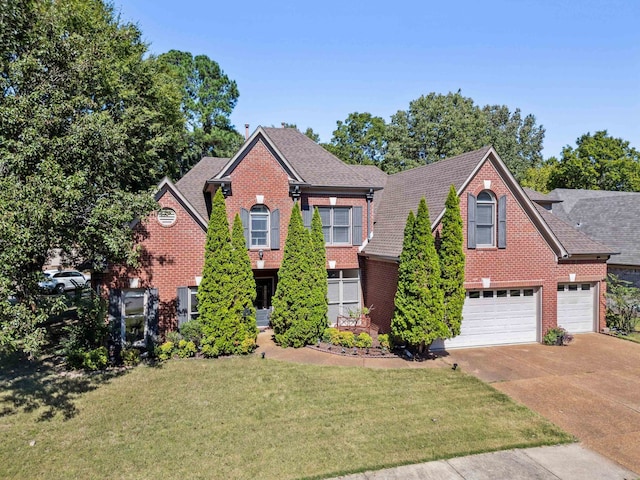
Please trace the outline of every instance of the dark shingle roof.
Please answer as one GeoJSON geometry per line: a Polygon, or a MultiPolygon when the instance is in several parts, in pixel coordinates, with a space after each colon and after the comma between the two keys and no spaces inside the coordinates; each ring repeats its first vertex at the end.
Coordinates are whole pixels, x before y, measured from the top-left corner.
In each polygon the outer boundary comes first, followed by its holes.
{"type": "Polygon", "coordinates": [[[388,176],[382,200],[376,211],[376,219],[373,238],[364,250],[369,254],[390,257],[399,257],[402,248],[404,228],[408,214],[410,210],[416,211],[421,197],[425,196],[432,223],[444,209],[445,201],[451,185],[459,190],[480,162],[485,158],[491,147],[485,147],[478,150],[388,176]]]}
{"type": "Polygon", "coordinates": [[[185,174],[175,185],[176,187],[202,217],[204,220],[208,219],[208,214],[203,191],[206,181],[219,173],[229,159],[213,157],[203,157],[200,161],[185,174]]]}
{"type": "Polygon", "coordinates": [[[601,243],[595,241],[583,233],[577,230],[567,223],[557,217],[540,205],[535,205],[538,211],[570,256],[573,255],[596,254],[609,255],[615,253],[610,247],[601,243]]]}
{"type": "Polygon", "coordinates": [[[640,243],[637,232],[637,225],[640,218],[640,193],[587,190],[556,189],[548,195],[563,201],[553,206],[553,213],[593,239],[608,246],[619,254],[611,257],[607,263],[627,265],[640,265],[640,243]]]}
{"type": "Polygon", "coordinates": [[[346,164],[319,145],[294,128],[261,128],[264,133],[276,147],[295,171],[307,183],[314,186],[339,187],[359,187],[364,188],[373,186],[369,180],[361,175],[357,170],[346,164]]]}

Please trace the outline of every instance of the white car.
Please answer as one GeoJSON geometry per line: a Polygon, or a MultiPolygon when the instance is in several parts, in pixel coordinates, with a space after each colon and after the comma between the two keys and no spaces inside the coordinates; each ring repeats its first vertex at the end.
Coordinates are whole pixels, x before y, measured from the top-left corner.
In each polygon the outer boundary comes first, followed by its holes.
{"type": "Polygon", "coordinates": [[[46,270],[44,273],[46,279],[38,283],[41,288],[50,292],[61,293],[66,291],[80,289],[90,286],[90,277],[76,270],[46,270]]]}

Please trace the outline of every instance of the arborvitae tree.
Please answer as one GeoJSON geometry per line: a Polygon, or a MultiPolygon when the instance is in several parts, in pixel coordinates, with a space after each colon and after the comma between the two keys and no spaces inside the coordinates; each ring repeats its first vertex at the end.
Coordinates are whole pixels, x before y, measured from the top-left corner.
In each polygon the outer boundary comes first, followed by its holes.
{"type": "Polygon", "coordinates": [[[284,249],[284,256],[278,274],[278,284],[272,302],[273,310],[271,320],[275,335],[275,341],[282,346],[300,347],[313,342],[318,338],[318,328],[313,320],[312,295],[313,277],[311,265],[313,264],[311,246],[310,234],[304,226],[299,206],[293,207],[284,249]]]}
{"type": "Polygon", "coordinates": [[[255,342],[258,331],[256,323],[256,315],[254,302],[256,298],[256,286],[250,259],[247,251],[242,222],[238,213],[236,213],[232,229],[232,244],[235,258],[233,262],[234,266],[237,270],[236,279],[237,288],[238,288],[236,300],[239,308],[242,308],[242,316],[244,321],[247,334],[247,338],[251,339],[255,342]]]}
{"type": "Polygon", "coordinates": [[[315,207],[312,222],[310,236],[313,263],[312,270],[314,276],[311,291],[311,306],[313,318],[312,328],[317,334],[317,338],[321,337],[328,324],[328,289],[326,263],[326,253],[325,240],[322,228],[322,221],[318,209],[315,207]]]}
{"type": "Polygon", "coordinates": [[[201,283],[197,292],[199,317],[203,332],[202,353],[208,356],[215,356],[250,352],[255,344],[255,328],[247,329],[243,318],[244,298],[239,299],[237,258],[232,245],[224,198],[219,188],[214,197],[207,235],[205,250],[205,259],[201,283]]]}
{"type": "Polygon", "coordinates": [[[427,349],[435,339],[448,337],[448,330],[443,320],[443,294],[440,284],[440,268],[425,198],[422,198],[418,208],[418,213],[414,220],[412,211],[410,212],[405,229],[405,237],[399,265],[398,286],[395,301],[395,311],[391,326],[393,335],[415,347],[422,353],[427,349]]]}
{"type": "Polygon", "coordinates": [[[462,219],[460,213],[459,198],[452,184],[445,205],[445,211],[441,224],[441,238],[439,252],[441,275],[441,285],[444,297],[444,321],[449,331],[448,339],[460,335],[460,330],[462,318],[462,312],[465,296],[464,280],[465,268],[465,256],[463,246],[462,219]]]}

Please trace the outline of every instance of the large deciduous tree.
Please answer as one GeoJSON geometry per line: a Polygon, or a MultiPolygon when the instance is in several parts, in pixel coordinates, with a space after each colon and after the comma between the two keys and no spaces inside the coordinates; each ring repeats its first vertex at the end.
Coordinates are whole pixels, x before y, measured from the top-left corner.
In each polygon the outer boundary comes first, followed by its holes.
{"type": "Polygon", "coordinates": [[[172,50],[158,56],[158,61],[169,68],[183,91],[181,107],[186,122],[186,126],[179,156],[181,173],[183,174],[203,156],[227,157],[233,155],[242,143],[243,138],[230,123],[230,116],[237,102],[239,95],[237,84],[224,73],[219,64],[205,55],[194,56],[190,53],[176,50],[172,50]]]}
{"type": "Polygon", "coordinates": [[[97,265],[109,260],[122,261],[132,251],[133,237],[130,222],[148,213],[153,206],[150,196],[143,192],[165,175],[172,175],[176,170],[174,161],[183,126],[179,88],[153,57],[145,59],[146,47],[137,26],[121,22],[111,6],[99,0],[21,0],[1,3],[0,14],[0,204],[4,217],[0,224],[0,303],[15,295],[14,305],[4,304],[1,310],[2,345],[35,351],[39,342],[38,324],[47,313],[37,299],[37,277],[53,248],[59,248],[74,261],[91,260],[97,265]],[[23,341],[30,334],[23,328],[19,331],[10,326],[27,317],[32,334],[27,348],[23,341]]]}
{"type": "Polygon", "coordinates": [[[328,150],[346,163],[353,164],[365,164],[380,165],[386,154],[386,125],[384,120],[380,117],[373,116],[369,113],[361,113],[355,112],[350,114],[344,122],[338,121],[330,143],[323,146],[328,150]]]}
{"type": "Polygon", "coordinates": [[[403,246],[398,269],[398,284],[395,300],[395,309],[391,325],[391,333],[397,338],[418,349],[420,353],[426,351],[435,339],[449,337],[449,331],[443,320],[443,293],[440,280],[441,272],[431,227],[427,205],[424,197],[420,200],[417,216],[410,212],[405,226],[403,246]]]}
{"type": "Polygon", "coordinates": [[[441,221],[440,242],[438,251],[441,271],[441,287],[443,292],[444,306],[444,322],[449,332],[447,338],[455,337],[460,334],[460,330],[462,319],[462,312],[465,296],[464,280],[465,268],[465,257],[463,243],[463,231],[462,218],[460,212],[459,198],[452,184],[445,205],[445,211],[441,221]]]}
{"type": "Polygon", "coordinates": [[[528,115],[523,119],[520,110],[516,109],[512,114],[506,106],[493,106],[477,107],[471,98],[465,97],[459,91],[445,95],[432,93],[410,102],[409,109],[399,111],[393,115],[387,130],[388,151],[382,164],[384,170],[391,173],[433,162],[480,148],[486,145],[493,144],[501,157],[517,178],[521,178],[528,167],[537,165],[542,159],[541,153],[544,130],[542,126],[536,126],[534,115],[528,115]]]}
{"type": "Polygon", "coordinates": [[[566,146],[563,150],[558,163],[549,175],[549,189],[566,188],[624,191],[640,191],[640,152],[630,145],[628,141],[610,136],[607,130],[584,134],[576,140],[577,147],[566,146]]]}
{"type": "MultiPolygon", "coordinates": [[[[246,263],[235,246],[239,246],[239,240],[232,242],[227,218],[224,197],[220,188],[213,198],[205,248],[205,259],[201,281],[197,293],[199,317],[203,335],[202,342],[202,351],[204,355],[216,357],[222,355],[246,353],[253,350],[257,333],[255,322],[255,314],[251,314],[255,288],[252,296],[248,289],[246,263]],[[245,313],[245,308],[250,310],[245,313]]],[[[242,251],[246,257],[246,248],[242,239],[242,251]]]]}

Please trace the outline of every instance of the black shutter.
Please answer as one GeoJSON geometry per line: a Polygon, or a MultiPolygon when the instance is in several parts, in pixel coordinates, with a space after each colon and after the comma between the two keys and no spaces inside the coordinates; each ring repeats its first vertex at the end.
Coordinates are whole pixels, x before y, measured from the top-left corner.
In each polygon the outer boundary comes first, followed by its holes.
{"type": "Polygon", "coordinates": [[[362,207],[357,206],[352,208],[352,245],[357,246],[362,245],[362,207]]]}
{"type": "Polygon", "coordinates": [[[153,344],[157,342],[159,336],[158,313],[159,301],[158,288],[149,288],[147,292],[146,327],[146,335],[145,342],[148,349],[153,348],[153,344]]]}
{"type": "Polygon", "coordinates": [[[279,209],[276,209],[271,212],[270,225],[270,248],[273,250],[280,250],[280,220],[279,209]]]}
{"type": "Polygon", "coordinates": [[[498,217],[497,232],[498,248],[502,249],[506,248],[506,208],[507,198],[505,194],[498,199],[498,217]]]}
{"type": "Polygon", "coordinates": [[[306,205],[302,205],[301,213],[302,213],[304,227],[310,230],[311,229],[312,221],[313,211],[307,203],[306,205]]]}
{"type": "Polygon", "coordinates": [[[467,245],[469,249],[476,249],[476,197],[470,193],[468,193],[467,218],[467,235],[468,245],[467,245]]]}
{"type": "Polygon", "coordinates": [[[108,318],[109,322],[110,342],[114,347],[114,352],[116,359],[120,359],[120,354],[122,347],[123,333],[122,329],[123,325],[121,306],[121,298],[122,292],[118,289],[111,289],[109,292],[108,318]]]}
{"type": "Polygon", "coordinates": [[[188,287],[177,287],[177,294],[178,300],[177,309],[178,329],[181,325],[189,320],[189,291],[188,287]]]}
{"type": "Polygon", "coordinates": [[[250,248],[249,227],[250,220],[250,216],[249,211],[243,208],[241,208],[240,215],[243,228],[244,237],[245,237],[246,248],[250,248]]]}

